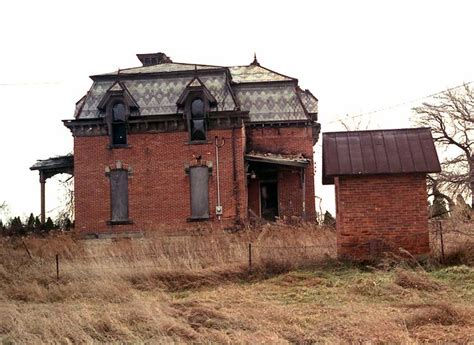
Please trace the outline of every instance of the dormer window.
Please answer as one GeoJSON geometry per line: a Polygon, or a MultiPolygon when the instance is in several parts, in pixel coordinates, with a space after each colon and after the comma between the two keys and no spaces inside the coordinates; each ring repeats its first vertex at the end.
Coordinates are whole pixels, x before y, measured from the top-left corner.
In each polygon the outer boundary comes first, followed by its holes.
{"type": "Polygon", "coordinates": [[[111,138],[112,142],[112,146],[125,145],[127,144],[126,119],[126,107],[124,103],[118,102],[113,105],[112,109],[111,138]]]}
{"type": "Polygon", "coordinates": [[[139,106],[133,98],[124,83],[120,81],[116,81],[107,91],[97,106],[101,113],[104,114],[104,121],[106,121],[110,140],[109,148],[116,148],[129,147],[127,144],[127,123],[129,116],[134,116],[139,115],[139,106]]]}
{"type": "Polygon", "coordinates": [[[204,101],[200,98],[195,98],[191,104],[190,135],[191,136],[190,141],[202,141],[206,140],[205,106],[204,101]]]}
{"type": "Polygon", "coordinates": [[[185,120],[186,118],[190,144],[196,144],[206,142],[207,138],[207,127],[209,111],[216,108],[217,104],[216,100],[199,78],[196,76],[190,81],[177,101],[178,111],[182,110],[185,120]]]}

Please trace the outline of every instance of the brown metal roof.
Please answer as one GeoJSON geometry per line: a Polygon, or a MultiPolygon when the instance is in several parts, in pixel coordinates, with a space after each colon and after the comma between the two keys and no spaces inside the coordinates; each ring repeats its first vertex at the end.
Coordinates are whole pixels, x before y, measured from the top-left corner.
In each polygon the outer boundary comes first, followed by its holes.
{"type": "Polygon", "coordinates": [[[427,173],[440,172],[441,169],[431,133],[430,128],[413,128],[407,129],[337,132],[323,133],[323,184],[333,184],[335,176],[382,174],[417,173],[427,173]]]}

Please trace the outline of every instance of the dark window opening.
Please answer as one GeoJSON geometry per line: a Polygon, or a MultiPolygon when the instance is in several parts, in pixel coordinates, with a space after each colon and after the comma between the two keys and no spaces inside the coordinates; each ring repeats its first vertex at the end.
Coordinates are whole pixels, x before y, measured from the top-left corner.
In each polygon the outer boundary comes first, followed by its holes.
{"type": "Polygon", "coordinates": [[[261,214],[262,218],[273,221],[279,215],[278,210],[278,193],[277,182],[260,182],[261,210],[261,214]]]}
{"type": "Polygon", "coordinates": [[[209,174],[207,165],[203,167],[199,166],[197,167],[191,167],[189,173],[190,178],[191,200],[191,219],[209,219],[209,199],[208,182],[209,174]]]}
{"type": "Polygon", "coordinates": [[[124,123],[113,123],[112,126],[112,139],[113,145],[125,145],[127,144],[126,131],[126,124],[124,123]]]}
{"type": "Polygon", "coordinates": [[[193,119],[200,118],[204,118],[204,103],[201,98],[197,98],[195,99],[194,99],[191,105],[191,114],[193,119]]]}
{"type": "Polygon", "coordinates": [[[206,136],[205,125],[204,120],[194,120],[194,118],[191,122],[191,140],[195,141],[196,140],[206,140],[206,136]]]}
{"type": "Polygon", "coordinates": [[[190,120],[191,141],[199,141],[206,140],[206,129],[205,112],[205,108],[203,100],[201,98],[197,98],[192,101],[191,106],[191,122],[190,120]]]}
{"type": "Polygon", "coordinates": [[[125,122],[125,105],[122,103],[117,103],[113,106],[112,110],[113,120],[114,122],[119,121],[125,122]]]}
{"type": "Polygon", "coordinates": [[[116,103],[112,109],[112,127],[111,125],[112,133],[112,145],[126,145],[127,143],[126,117],[126,109],[124,103],[116,103]]]}
{"type": "Polygon", "coordinates": [[[111,221],[114,222],[128,221],[128,170],[112,170],[110,173],[110,180],[111,202],[111,221]]]}

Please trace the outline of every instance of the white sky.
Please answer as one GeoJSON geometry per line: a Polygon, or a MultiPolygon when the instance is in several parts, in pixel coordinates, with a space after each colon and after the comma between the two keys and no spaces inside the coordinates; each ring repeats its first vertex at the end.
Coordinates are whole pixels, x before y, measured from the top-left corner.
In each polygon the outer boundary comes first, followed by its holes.
{"type": "MultiPolygon", "coordinates": [[[[175,61],[223,65],[239,65],[251,63],[255,50],[262,65],[299,79],[301,87],[310,89],[320,100],[320,120],[324,131],[341,130],[337,119],[384,108],[416,99],[474,79],[473,13],[474,2],[468,1],[164,1],[16,1],[1,2],[0,109],[0,200],[8,203],[11,215],[40,214],[38,173],[29,171],[29,167],[38,159],[72,152],[72,136],[60,120],[73,118],[74,103],[90,88],[89,75],[140,65],[135,53],[164,52],[175,61]]],[[[363,117],[363,130],[370,119],[370,128],[409,127],[410,109],[417,101],[386,111],[382,111],[363,117]]],[[[54,178],[47,183],[47,211],[53,216],[62,198],[54,178]]],[[[321,187],[319,175],[316,187],[318,195],[323,197],[323,208],[333,210],[333,187],[321,187]]],[[[321,149],[317,145],[317,168],[320,172],[321,149]]]]}

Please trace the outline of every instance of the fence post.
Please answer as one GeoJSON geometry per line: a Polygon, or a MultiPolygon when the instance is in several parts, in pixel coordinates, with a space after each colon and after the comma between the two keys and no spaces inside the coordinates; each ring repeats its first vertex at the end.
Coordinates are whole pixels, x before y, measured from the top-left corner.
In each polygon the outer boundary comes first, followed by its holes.
{"type": "Polygon", "coordinates": [[[250,242],[248,245],[248,267],[249,273],[252,269],[252,245],[250,242]]]}
{"type": "Polygon", "coordinates": [[[57,280],[59,280],[59,256],[60,255],[56,254],[56,270],[57,280]]]}
{"type": "Polygon", "coordinates": [[[34,261],[32,256],[30,252],[23,239],[22,238],[22,242],[25,249],[29,257],[32,261],[34,261]]]}
{"type": "Polygon", "coordinates": [[[442,263],[444,263],[445,259],[444,242],[443,236],[443,232],[442,221],[440,221],[438,222],[439,226],[440,241],[441,247],[441,255],[442,263]]]}

